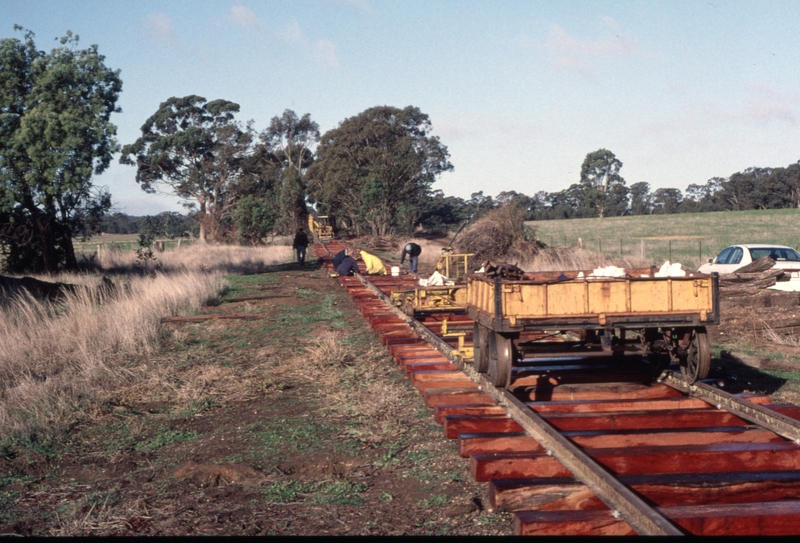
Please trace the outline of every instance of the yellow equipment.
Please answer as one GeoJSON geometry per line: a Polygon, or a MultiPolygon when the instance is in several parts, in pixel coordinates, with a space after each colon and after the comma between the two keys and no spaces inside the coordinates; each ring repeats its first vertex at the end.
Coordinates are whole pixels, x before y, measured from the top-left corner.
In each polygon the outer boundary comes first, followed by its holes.
{"type": "Polygon", "coordinates": [[[446,318],[442,322],[442,337],[457,337],[458,345],[456,352],[463,359],[469,359],[474,358],[474,351],[473,347],[465,347],[465,336],[467,335],[467,331],[463,330],[452,330],[448,329],[448,322],[446,318]]]}
{"type": "Polygon", "coordinates": [[[414,316],[415,312],[423,312],[432,313],[442,311],[447,312],[466,308],[466,295],[465,286],[463,285],[422,287],[416,287],[412,290],[391,292],[391,298],[395,305],[401,309],[407,315],[414,316]]]}
{"type": "Polygon", "coordinates": [[[315,218],[314,216],[309,214],[308,221],[309,229],[313,235],[314,242],[318,242],[325,243],[333,240],[333,227],[328,216],[319,216],[315,218]]]}
{"type": "Polygon", "coordinates": [[[469,272],[469,258],[475,255],[471,253],[465,254],[456,254],[451,246],[441,248],[441,255],[439,261],[436,266],[436,270],[441,274],[453,280],[457,280],[465,278],[469,272]]]}

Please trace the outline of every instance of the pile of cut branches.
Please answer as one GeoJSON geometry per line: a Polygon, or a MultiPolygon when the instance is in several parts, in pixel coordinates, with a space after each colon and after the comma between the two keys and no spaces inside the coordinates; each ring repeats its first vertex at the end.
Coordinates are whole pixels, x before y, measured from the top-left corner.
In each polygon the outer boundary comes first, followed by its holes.
{"type": "Polygon", "coordinates": [[[533,240],[529,241],[525,237],[525,210],[513,205],[507,205],[488,212],[467,229],[456,244],[459,252],[464,253],[471,253],[475,255],[471,260],[473,268],[479,268],[485,261],[497,262],[517,263],[532,258],[545,246],[541,242],[533,240]]]}

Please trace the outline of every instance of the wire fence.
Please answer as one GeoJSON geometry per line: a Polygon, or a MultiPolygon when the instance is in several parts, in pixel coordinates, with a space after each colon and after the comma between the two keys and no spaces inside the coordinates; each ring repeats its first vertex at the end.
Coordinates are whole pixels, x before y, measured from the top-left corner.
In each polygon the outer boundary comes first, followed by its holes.
{"type": "Polygon", "coordinates": [[[573,238],[553,236],[544,236],[539,240],[551,246],[573,247],[614,257],[640,258],[661,266],[664,261],[677,262],[688,268],[696,268],[716,256],[725,247],[720,247],[718,242],[710,239],[690,238],[675,239],[597,238],[573,238]]]}

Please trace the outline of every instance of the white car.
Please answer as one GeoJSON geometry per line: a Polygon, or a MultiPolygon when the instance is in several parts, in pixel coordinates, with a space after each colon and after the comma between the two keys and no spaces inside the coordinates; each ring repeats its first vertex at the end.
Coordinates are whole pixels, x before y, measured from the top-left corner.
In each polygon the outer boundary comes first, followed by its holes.
{"type": "MultiPolygon", "coordinates": [[[[780,269],[785,272],[784,281],[789,280],[793,283],[798,283],[800,288],[800,254],[789,246],[758,244],[744,244],[729,247],[720,252],[717,257],[700,266],[697,272],[709,274],[715,272],[722,274],[731,273],[761,257],[768,256],[775,261],[774,268],[780,269]]],[[[793,284],[791,290],[796,290],[793,284]]],[[[789,290],[784,287],[779,290],[789,290]]]]}

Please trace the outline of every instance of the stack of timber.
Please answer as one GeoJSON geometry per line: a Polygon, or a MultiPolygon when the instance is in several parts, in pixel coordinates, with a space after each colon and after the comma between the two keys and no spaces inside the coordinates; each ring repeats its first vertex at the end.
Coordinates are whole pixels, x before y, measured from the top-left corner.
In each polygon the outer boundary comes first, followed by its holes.
{"type": "Polygon", "coordinates": [[[794,333],[800,330],[800,292],[791,292],[768,289],[784,276],[784,271],[773,269],[774,261],[768,257],[763,257],[733,273],[720,276],[720,308],[721,320],[720,325],[711,330],[712,336],[750,336],[756,340],[763,340],[765,334],[774,332],[780,335],[794,333]]]}
{"type": "Polygon", "coordinates": [[[784,275],[783,271],[773,268],[775,261],[768,256],[760,258],[732,273],[720,276],[720,299],[737,298],[747,298],[756,295],[761,291],[776,284],[777,280],[784,275]]]}

